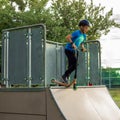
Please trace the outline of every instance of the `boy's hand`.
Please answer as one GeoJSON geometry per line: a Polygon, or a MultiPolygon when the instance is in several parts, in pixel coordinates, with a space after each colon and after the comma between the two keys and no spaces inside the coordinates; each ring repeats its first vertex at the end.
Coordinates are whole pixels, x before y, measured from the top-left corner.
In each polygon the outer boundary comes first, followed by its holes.
{"type": "Polygon", "coordinates": [[[73,43],[72,46],[74,49],[77,49],[76,45],[73,43]]]}
{"type": "Polygon", "coordinates": [[[81,44],[81,49],[82,47],[81,51],[83,52],[87,52],[87,50],[84,46],[84,44],[81,44]]]}
{"type": "Polygon", "coordinates": [[[87,52],[87,49],[86,48],[82,48],[81,51],[83,52],[87,52]]]}

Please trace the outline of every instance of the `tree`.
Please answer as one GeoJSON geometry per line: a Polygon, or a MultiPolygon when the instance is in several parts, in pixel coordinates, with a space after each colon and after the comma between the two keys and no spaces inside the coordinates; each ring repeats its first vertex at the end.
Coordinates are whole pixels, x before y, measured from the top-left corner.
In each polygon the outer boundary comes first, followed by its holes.
{"type": "Polygon", "coordinates": [[[51,39],[57,41],[64,41],[65,36],[70,33],[76,29],[78,29],[78,24],[79,20],[84,19],[88,19],[92,25],[92,26],[89,33],[88,34],[88,40],[95,40],[100,38],[102,34],[107,34],[112,26],[119,27],[120,27],[120,25],[116,23],[113,19],[111,19],[113,12],[112,8],[109,12],[105,13],[105,7],[100,6],[102,5],[97,6],[93,5],[93,0],[91,0],[91,4],[88,4],[84,1],[86,0],[78,0],[80,1],[72,0],[73,1],[67,0],[52,0],[52,6],[51,10],[54,16],[53,18],[52,18],[54,22],[53,29],[54,30],[49,30],[53,33],[54,33],[52,37],[51,35],[51,39]],[[56,39],[57,38],[59,39],[56,39]]]}
{"type": "Polygon", "coordinates": [[[100,38],[102,34],[107,34],[112,26],[119,27],[120,27],[120,25],[116,23],[113,19],[111,19],[113,13],[112,8],[109,12],[105,13],[105,8],[100,5],[98,6],[94,6],[93,4],[93,0],[91,0],[91,4],[87,4],[85,0],[52,0],[51,7],[48,8],[46,7],[47,3],[51,0],[0,0],[0,39],[2,35],[2,30],[8,28],[21,26],[33,24],[42,23],[46,24],[47,28],[47,39],[50,40],[60,42],[65,42],[65,36],[75,30],[78,29],[78,24],[79,20],[83,19],[87,19],[91,22],[92,26],[89,33],[88,34],[88,40],[95,40],[100,38]],[[18,11],[16,11],[16,6],[14,6],[15,3],[18,7],[18,11]]]}
{"type": "Polygon", "coordinates": [[[46,8],[47,3],[51,0],[5,0],[1,0],[0,3],[0,10],[1,8],[0,15],[1,20],[0,25],[0,31],[3,29],[13,27],[27,25],[39,23],[43,23],[46,24],[47,28],[47,39],[54,41],[63,42],[65,42],[65,36],[75,30],[78,29],[78,24],[79,20],[83,19],[87,19],[91,22],[92,26],[88,34],[88,40],[95,40],[100,38],[102,34],[107,34],[112,26],[119,27],[120,27],[120,25],[116,23],[113,19],[111,19],[113,13],[112,9],[108,12],[106,13],[104,12],[105,8],[100,5],[98,6],[93,5],[93,0],[91,0],[91,3],[89,4],[86,3],[85,0],[52,0],[52,4],[50,8],[46,8]],[[13,3],[15,3],[18,7],[18,11],[16,11],[16,9],[13,3]]]}
{"type": "MultiPolygon", "coordinates": [[[[17,3],[15,4],[18,5],[18,9],[21,11],[25,11],[26,5],[27,5],[27,1],[25,0],[10,0],[10,3],[13,8],[13,3],[17,3]]],[[[15,8],[15,7],[14,6],[14,8],[15,8]]]]}
{"type": "Polygon", "coordinates": [[[118,24],[111,18],[113,14],[113,10],[111,7],[111,10],[106,13],[103,11],[105,11],[105,7],[102,7],[100,3],[99,6],[97,6],[93,5],[93,0],[91,0],[91,4],[89,5],[87,5],[87,7],[85,17],[86,18],[91,22],[92,26],[92,28],[90,30],[89,35],[89,39],[91,40],[95,40],[100,38],[102,34],[103,36],[103,34],[107,35],[107,34],[110,30],[110,28],[114,26],[115,27],[120,27],[120,25],[118,24]]]}
{"type": "Polygon", "coordinates": [[[64,42],[65,41],[65,37],[68,33],[69,34],[76,29],[78,29],[78,23],[81,18],[83,19],[84,17],[85,10],[85,6],[86,4],[84,0],[81,0],[80,3],[78,1],[72,0],[74,1],[66,0],[52,0],[51,12],[53,15],[53,19],[52,17],[53,24],[51,26],[52,29],[50,30],[49,34],[53,36],[47,36],[52,38],[49,39],[56,41],[64,42]]]}
{"type": "MultiPolygon", "coordinates": [[[[2,34],[2,30],[7,28],[14,27],[13,21],[15,13],[14,9],[11,7],[8,0],[1,0],[0,3],[0,44],[1,42],[2,34]]],[[[1,55],[1,44],[0,46],[0,57],[1,55]]],[[[1,67],[1,56],[0,58],[0,69],[1,67]]]]}

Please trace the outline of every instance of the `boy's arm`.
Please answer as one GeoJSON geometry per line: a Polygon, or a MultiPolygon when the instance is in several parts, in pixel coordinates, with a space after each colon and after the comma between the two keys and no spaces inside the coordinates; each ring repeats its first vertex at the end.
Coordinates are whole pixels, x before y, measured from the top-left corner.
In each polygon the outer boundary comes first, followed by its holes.
{"type": "Polygon", "coordinates": [[[71,43],[73,42],[71,38],[72,38],[71,34],[70,34],[66,36],[67,41],[71,43]]]}
{"type": "Polygon", "coordinates": [[[72,34],[71,36],[70,34],[66,36],[67,41],[71,43],[73,48],[76,49],[77,48],[75,44],[73,43],[72,38],[72,34]]]}
{"type": "Polygon", "coordinates": [[[81,51],[83,52],[87,52],[87,50],[84,45],[85,42],[87,38],[85,34],[84,38],[85,36],[84,40],[81,45],[81,51]]]}

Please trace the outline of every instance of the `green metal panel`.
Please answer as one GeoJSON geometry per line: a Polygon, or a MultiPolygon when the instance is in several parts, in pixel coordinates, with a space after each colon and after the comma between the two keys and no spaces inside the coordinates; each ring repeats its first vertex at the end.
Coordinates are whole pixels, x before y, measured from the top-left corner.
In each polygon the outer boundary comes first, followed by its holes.
{"type": "Polygon", "coordinates": [[[46,68],[45,66],[46,72],[45,76],[47,84],[47,85],[51,84],[51,79],[54,78],[58,80],[62,80],[61,79],[62,74],[66,71],[65,70],[66,63],[65,58],[64,48],[63,44],[57,43],[58,42],[47,41],[46,46],[46,51],[45,56],[46,54],[46,60],[45,64],[46,68]]]}
{"type": "Polygon", "coordinates": [[[31,46],[32,49],[30,50],[32,51],[31,58],[31,68],[32,68],[31,73],[32,75],[31,74],[32,78],[32,84],[40,84],[44,85],[45,76],[44,75],[44,46],[45,48],[44,44],[44,40],[45,42],[44,37],[44,31],[45,31],[43,26],[39,26],[37,27],[33,27],[31,31],[32,35],[32,39],[31,46]]]}
{"type": "Polygon", "coordinates": [[[56,57],[57,59],[56,54],[56,45],[54,44],[46,43],[46,60],[45,69],[46,73],[45,73],[47,84],[50,84],[52,82],[50,80],[53,78],[57,78],[57,64],[56,57]]]}
{"type": "Polygon", "coordinates": [[[19,30],[13,30],[9,32],[9,55],[8,62],[9,60],[8,67],[8,78],[9,84],[26,84],[26,82],[24,78],[26,77],[27,71],[27,55],[26,57],[27,50],[26,39],[25,34],[27,33],[27,29],[21,29],[19,30]]]}
{"type": "MultiPolygon", "coordinates": [[[[77,72],[77,84],[80,85],[87,85],[87,62],[86,64],[87,60],[87,53],[85,53],[81,51],[79,51],[78,61],[77,72]]],[[[74,77],[75,72],[73,72],[70,77],[71,81],[75,78],[74,77]]],[[[86,46],[86,45],[85,44],[85,46],[86,46]]],[[[80,48],[79,47],[79,49],[80,49],[80,48]]]]}
{"type": "Polygon", "coordinates": [[[64,47],[63,45],[57,45],[57,51],[56,55],[57,67],[57,79],[60,80],[62,75],[65,71],[65,60],[64,47]]]}
{"type": "Polygon", "coordinates": [[[57,65],[56,63],[57,74],[57,78],[58,80],[59,76],[61,76],[61,46],[59,46],[57,45],[56,53],[56,57],[57,65]]]}
{"type": "Polygon", "coordinates": [[[80,51],[78,63],[79,64],[77,73],[77,77],[78,85],[86,85],[87,83],[86,79],[87,75],[87,69],[86,58],[86,54],[88,53],[84,53],[80,51]]]}
{"type": "MultiPolygon", "coordinates": [[[[95,85],[97,84],[97,85],[101,84],[101,62],[100,53],[101,55],[100,50],[100,43],[97,41],[87,41],[85,44],[86,49],[87,47],[87,52],[81,52],[80,50],[79,54],[78,65],[77,70],[78,68],[77,73],[77,84],[80,85],[88,85],[89,82],[93,82],[91,83],[95,85]]],[[[74,78],[74,73],[75,75],[74,71],[71,75],[70,80],[72,81],[74,78]]]]}
{"type": "Polygon", "coordinates": [[[95,84],[99,85],[100,83],[100,67],[99,58],[100,60],[99,55],[99,48],[100,50],[99,45],[98,43],[91,43],[89,44],[90,58],[90,80],[93,84],[97,85],[95,84]]]}
{"type": "Polygon", "coordinates": [[[11,85],[12,84],[20,84],[29,85],[30,88],[31,86],[31,84],[42,84],[44,87],[45,81],[45,47],[46,33],[45,26],[41,24],[37,24],[39,25],[23,26],[25,27],[14,28],[8,29],[3,31],[3,39],[2,56],[3,60],[2,65],[2,78],[5,82],[8,88],[8,86],[7,84],[11,85]]]}
{"type": "Polygon", "coordinates": [[[61,47],[61,74],[63,75],[65,71],[66,65],[66,61],[65,52],[64,54],[65,48],[63,47],[65,46],[61,47]]]}

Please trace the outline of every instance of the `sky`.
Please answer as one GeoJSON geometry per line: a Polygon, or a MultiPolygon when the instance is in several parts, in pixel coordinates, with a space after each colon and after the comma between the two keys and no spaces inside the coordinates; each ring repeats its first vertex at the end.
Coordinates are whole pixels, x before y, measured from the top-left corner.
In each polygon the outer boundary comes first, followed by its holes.
{"type": "MultiPolygon", "coordinates": [[[[106,7],[106,11],[111,10],[109,9],[113,8],[113,13],[116,14],[120,14],[120,5],[119,7],[120,3],[120,0],[93,0],[93,1],[95,5],[99,5],[99,3],[104,6],[106,7]]],[[[89,4],[91,0],[84,0],[87,1],[89,4]]]]}
{"type": "MultiPolygon", "coordinates": [[[[120,50],[120,29],[118,28],[111,28],[111,31],[105,36],[104,34],[100,39],[102,50],[101,49],[102,55],[101,53],[102,59],[102,66],[105,67],[113,67],[117,68],[119,67],[120,69],[120,52],[119,54],[120,50]]],[[[116,15],[120,14],[120,0],[93,0],[93,1],[95,5],[99,5],[99,3],[103,6],[105,6],[105,10],[106,12],[110,10],[112,7],[113,9],[113,14],[116,15]]],[[[89,3],[91,1],[89,0],[85,0],[89,3]]]]}
{"type": "Polygon", "coordinates": [[[119,67],[120,69],[120,37],[119,32],[120,34],[120,29],[118,28],[113,28],[112,30],[111,28],[110,34],[109,32],[107,36],[102,36],[100,41],[101,43],[102,51],[101,49],[102,55],[101,53],[102,59],[102,66],[107,67],[117,67],[115,68],[119,67]]]}

